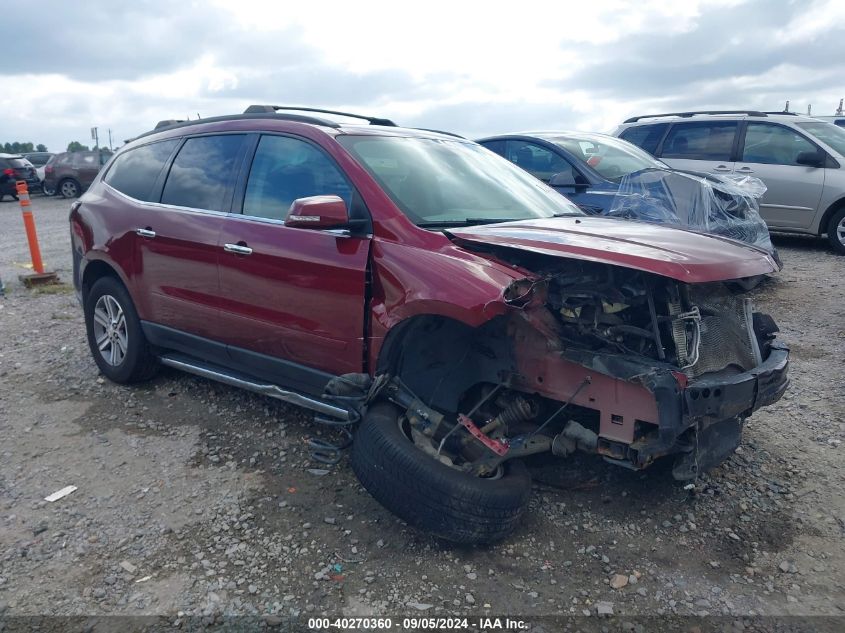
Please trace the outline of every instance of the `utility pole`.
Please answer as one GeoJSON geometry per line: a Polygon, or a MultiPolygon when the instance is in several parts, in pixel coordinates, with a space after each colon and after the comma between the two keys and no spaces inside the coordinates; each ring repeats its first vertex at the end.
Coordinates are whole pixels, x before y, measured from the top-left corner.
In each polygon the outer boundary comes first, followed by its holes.
{"type": "Polygon", "coordinates": [[[93,141],[94,139],[95,145],[95,150],[98,149],[99,144],[98,141],[98,128],[96,127],[92,127],[91,130],[91,137],[93,141]]]}
{"type": "Polygon", "coordinates": [[[108,130],[109,146],[109,150],[112,151],[113,151],[112,142],[112,132],[110,128],[108,130]]]}

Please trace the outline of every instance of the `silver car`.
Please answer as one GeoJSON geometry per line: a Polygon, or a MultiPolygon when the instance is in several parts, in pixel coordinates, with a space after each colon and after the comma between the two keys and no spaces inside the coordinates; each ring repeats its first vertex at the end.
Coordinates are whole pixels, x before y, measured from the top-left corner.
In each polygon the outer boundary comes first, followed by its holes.
{"type": "Polygon", "coordinates": [[[768,186],[759,206],[761,214],[771,230],[816,235],[827,235],[835,251],[845,255],[845,129],[817,119],[793,114],[750,111],[708,111],[663,114],[631,117],[615,130],[614,134],[643,148],[674,168],[722,174],[751,175],[761,179],[768,186]]]}

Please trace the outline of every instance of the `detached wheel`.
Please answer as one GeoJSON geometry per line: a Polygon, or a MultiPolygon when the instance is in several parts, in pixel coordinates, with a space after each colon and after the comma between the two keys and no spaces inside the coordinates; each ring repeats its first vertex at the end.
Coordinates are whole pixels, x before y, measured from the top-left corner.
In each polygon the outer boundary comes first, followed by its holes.
{"type": "Polygon", "coordinates": [[[829,221],[827,231],[828,238],[834,251],[838,254],[845,255],[845,206],[832,215],[829,221]]]}
{"type": "Polygon", "coordinates": [[[144,336],[137,313],[128,292],[120,281],[112,277],[104,277],[95,282],[85,300],[84,310],[88,342],[93,357],[101,372],[112,381],[119,383],[131,383],[147,379],[153,376],[158,366],[157,358],[144,336]]]}
{"type": "Polygon", "coordinates": [[[501,539],[513,532],[528,505],[531,487],[530,475],[522,462],[508,461],[490,478],[477,477],[440,462],[412,442],[408,426],[398,408],[391,404],[382,402],[371,406],[360,425],[352,449],[352,468],[363,486],[386,508],[414,527],[451,541],[467,544],[493,542],[501,539]]]}
{"type": "Polygon", "coordinates": [[[66,179],[58,184],[58,190],[64,198],[75,198],[79,196],[81,191],[81,187],[77,181],[73,179],[66,179]]]}

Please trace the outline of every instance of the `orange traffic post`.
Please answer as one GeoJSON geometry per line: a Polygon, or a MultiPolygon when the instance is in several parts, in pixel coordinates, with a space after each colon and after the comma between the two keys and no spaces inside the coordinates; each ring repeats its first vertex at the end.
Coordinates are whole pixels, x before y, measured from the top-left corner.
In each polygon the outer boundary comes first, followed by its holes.
{"type": "Polygon", "coordinates": [[[28,286],[41,283],[54,283],[57,279],[57,275],[53,272],[45,273],[38,241],[34,218],[30,208],[31,203],[26,181],[16,181],[16,191],[19,201],[31,256],[32,263],[35,275],[21,276],[21,281],[28,286]]]}

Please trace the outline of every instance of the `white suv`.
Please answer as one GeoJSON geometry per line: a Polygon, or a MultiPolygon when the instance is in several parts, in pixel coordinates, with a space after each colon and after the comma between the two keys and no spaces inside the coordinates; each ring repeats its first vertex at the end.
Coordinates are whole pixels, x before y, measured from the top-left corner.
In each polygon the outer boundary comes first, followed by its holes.
{"type": "Polygon", "coordinates": [[[706,111],[663,114],[631,117],[615,130],[614,134],[645,149],[676,169],[723,174],[728,173],[753,175],[764,181],[768,189],[761,201],[761,214],[771,230],[818,235],[827,234],[836,253],[845,254],[845,129],[817,119],[793,114],[750,111],[706,111]]]}

